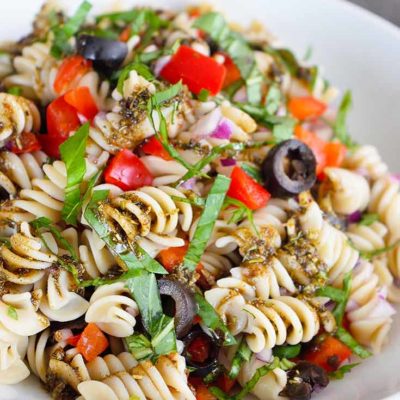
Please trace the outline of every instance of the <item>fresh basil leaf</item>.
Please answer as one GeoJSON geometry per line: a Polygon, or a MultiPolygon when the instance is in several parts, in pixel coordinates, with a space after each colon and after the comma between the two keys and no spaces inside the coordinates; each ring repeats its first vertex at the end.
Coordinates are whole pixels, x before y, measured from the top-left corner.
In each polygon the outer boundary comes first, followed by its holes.
{"type": "Polygon", "coordinates": [[[242,337],[241,341],[232,361],[231,368],[228,374],[229,378],[232,379],[236,379],[244,362],[249,361],[251,357],[252,353],[244,337],[242,337]]]}
{"type": "Polygon", "coordinates": [[[341,302],[345,301],[345,295],[343,290],[335,287],[330,286],[326,286],[317,289],[316,294],[317,296],[326,297],[327,297],[336,302],[341,302]]]}
{"type": "Polygon", "coordinates": [[[254,52],[246,42],[242,36],[237,33],[230,30],[228,25],[224,18],[221,14],[215,12],[211,12],[202,15],[196,20],[194,26],[208,33],[213,40],[219,45],[219,47],[229,55],[240,71],[242,77],[246,83],[248,100],[252,104],[256,104],[260,103],[262,94],[261,92],[263,77],[257,66],[254,56],[254,52]]]}
{"type": "Polygon", "coordinates": [[[335,122],[333,128],[335,136],[338,140],[344,144],[349,147],[353,146],[354,144],[351,139],[347,127],[347,116],[352,106],[352,95],[350,91],[346,91],[339,106],[335,122]]]}
{"type": "Polygon", "coordinates": [[[49,230],[55,238],[56,240],[61,246],[63,248],[69,252],[72,258],[76,261],[78,261],[78,257],[74,249],[70,244],[61,234],[58,228],[53,224],[51,220],[45,217],[40,217],[29,223],[33,228],[38,231],[42,228],[45,228],[49,230]]]}
{"type": "Polygon", "coordinates": [[[296,344],[298,345],[289,345],[275,346],[273,349],[273,355],[280,358],[281,359],[289,359],[297,357],[300,354],[301,350],[301,344],[296,344]]]}
{"type": "Polygon", "coordinates": [[[191,271],[195,270],[204,252],[221,209],[230,184],[230,179],[222,175],[218,175],[207,197],[204,208],[199,220],[193,237],[189,245],[188,250],[184,258],[184,266],[191,271]]]}
{"type": "Polygon", "coordinates": [[[237,394],[232,396],[228,396],[218,388],[212,387],[210,388],[210,392],[215,395],[218,399],[222,399],[224,400],[228,399],[233,400],[240,400],[244,398],[252,391],[257,384],[260,379],[267,374],[275,369],[280,367],[280,362],[279,358],[275,357],[272,363],[263,366],[257,369],[251,379],[247,381],[245,385],[242,388],[237,394]]]}
{"type": "Polygon", "coordinates": [[[265,102],[266,106],[266,112],[271,115],[275,114],[278,110],[282,102],[282,94],[277,84],[272,84],[269,88],[265,102]]]}
{"type": "Polygon", "coordinates": [[[335,336],[343,343],[352,350],[353,353],[364,359],[369,357],[373,354],[366,349],[358,343],[348,331],[344,328],[340,326],[337,330],[335,336]]]}
{"type": "Polygon", "coordinates": [[[374,222],[379,221],[379,215],[375,213],[367,213],[362,216],[362,218],[358,224],[361,225],[365,226],[369,226],[373,224],[374,222]]]}
{"type": "Polygon", "coordinates": [[[9,305],[7,308],[7,315],[11,318],[15,320],[18,320],[18,315],[17,311],[13,306],[9,305]]]}
{"type": "Polygon", "coordinates": [[[360,256],[365,259],[370,260],[382,254],[388,253],[396,248],[400,245],[400,239],[399,239],[392,244],[372,251],[360,251],[360,256]]]}
{"type": "Polygon", "coordinates": [[[85,156],[86,144],[89,133],[89,123],[86,123],[78,129],[74,135],[67,139],[64,143],[60,145],[60,150],[61,158],[65,163],[67,174],[67,184],[65,188],[65,198],[62,212],[62,216],[65,222],[74,225],[77,223],[77,217],[80,210],[81,202],[81,195],[80,186],[86,172],[86,165],[85,156]]]}
{"type": "Polygon", "coordinates": [[[153,349],[151,343],[148,338],[144,335],[139,333],[135,333],[130,336],[125,338],[128,348],[135,358],[135,359],[139,361],[150,357],[154,354],[153,349]]]}
{"type": "Polygon", "coordinates": [[[10,87],[7,91],[7,93],[17,96],[20,96],[22,93],[22,88],[18,86],[14,86],[10,87]]]}
{"type": "Polygon", "coordinates": [[[263,180],[262,175],[260,169],[254,166],[247,163],[242,163],[240,166],[246,173],[248,175],[252,178],[257,182],[261,184],[263,184],[263,180]]]}
{"type": "Polygon", "coordinates": [[[171,317],[164,315],[162,308],[161,300],[155,275],[144,270],[140,276],[127,280],[126,285],[132,294],[139,308],[144,328],[151,335],[151,345],[155,355],[168,354],[176,350],[176,339],[174,327],[174,321],[171,317]]]}
{"type": "Polygon", "coordinates": [[[313,50],[312,46],[308,46],[305,53],[303,57],[303,61],[307,61],[311,59],[313,51],[313,50]]]}
{"type": "Polygon", "coordinates": [[[255,226],[254,219],[253,210],[249,209],[245,204],[238,200],[227,196],[224,201],[223,208],[225,210],[232,206],[236,208],[233,212],[228,222],[229,223],[237,224],[241,221],[246,217],[249,221],[255,233],[259,236],[259,232],[256,225],[255,226]]]}
{"type": "Polygon", "coordinates": [[[134,70],[141,76],[147,80],[152,82],[155,78],[150,69],[147,65],[141,63],[133,62],[125,66],[119,74],[117,85],[117,89],[120,94],[123,94],[123,86],[125,81],[129,76],[130,72],[134,70]]]}
{"type": "Polygon", "coordinates": [[[155,107],[160,106],[167,102],[168,102],[173,99],[181,92],[182,88],[182,83],[180,80],[179,82],[175,84],[170,86],[166,89],[162,91],[156,92],[152,97],[152,105],[155,107]]]}
{"type": "Polygon", "coordinates": [[[204,102],[206,102],[208,99],[210,95],[210,92],[206,89],[201,89],[197,97],[199,101],[204,102]]]}
{"type": "Polygon", "coordinates": [[[347,364],[342,366],[335,371],[329,373],[329,377],[332,379],[339,380],[344,378],[345,374],[349,372],[355,367],[359,365],[361,363],[355,363],[351,364],[347,364]]]}
{"type": "Polygon", "coordinates": [[[197,303],[198,307],[198,314],[201,318],[203,323],[218,337],[223,336],[225,346],[230,346],[236,344],[236,341],[233,335],[232,335],[215,310],[200,293],[195,293],[195,299],[197,303]]]}
{"type": "Polygon", "coordinates": [[[86,220],[91,227],[106,244],[112,254],[124,264],[128,270],[144,270],[160,274],[166,274],[167,272],[157,261],[149,256],[137,243],[133,243],[128,246],[127,244],[115,241],[114,236],[110,230],[108,224],[104,223],[98,215],[98,203],[106,198],[109,191],[97,190],[93,192],[92,198],[85,210],[84,215],[86,220]]]}
{"type": "Polygon", "coordinates": [[[78,31],[81,26],[85,21],[88,14],[92,7],[92,6],[89,2],[85,0],[79,7],[75,13],[63,26],[55,25],[52,29],[54,36],[53,43],[50,52],[53,57],[57,58],[61,58],[63,54],[67,54],[71,51],[71,47],[69,44],[69,39],[73,37],[78,31]]]}
{"type": "Polygon", "coordinates": [[[204,208],[205,204],[205,199],[201,197],[195,196],[191,198],[185,198],[178,196],[170,195],[171,199],[175,201],[190,204],[197,207],[204,208]]]}
{"type": "Polygon", "coordinates": [[[294,128],[297,122],[293,119],[288,117],[277,117],[281,119],[275,121],[280,121],[274,124],[272,129],[272,133],[277,143],[287,140],[293,137],[294,128]]]}

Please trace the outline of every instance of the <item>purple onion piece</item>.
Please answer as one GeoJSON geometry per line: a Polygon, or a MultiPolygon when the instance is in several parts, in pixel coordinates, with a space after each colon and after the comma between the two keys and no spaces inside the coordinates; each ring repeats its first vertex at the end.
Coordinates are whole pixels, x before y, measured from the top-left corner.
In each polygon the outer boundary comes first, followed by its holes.
{"type": "Polygon", "coordinates": [[[400,183],[400,173],[394,173],[390,175],[390,178],[394,181],[398,183],[400,183]]]}
{"type": "Polygon", "coordinates": [[[261,361],[266,363],[271,361],[272,355],[272,350],[270,349],[265,349],[255,355],[257,360],[261,361]]]}
{"type": "Polygon", "coordinates": [[[227,167],[236,165],[236,160],[231,158],[227,158],[225,159],[221,159],[220,162],[222,166],[227,167]]]}
{"type": "Polygon", "coordinates": [[[347,216],[347,219],[349,223],[356,223],[360,221],[362,217],[362,213],[360,211],[356,211],[351,214],[347,216]]]}
{"type": "Polygon", "coordinates": [[[219,123],[215,129],[211,134],[210,137],[220,139],[230,139],[231,136],[233,131],[233,126],[232,122],[226,119],[222,119],[219,123]]]}
{"type": "Polygon", "coordinates": [[[185,189],[189,190],[193,190],[196,184],[196,178],[191,178],[181,184],[180,186],[185,189]]]}

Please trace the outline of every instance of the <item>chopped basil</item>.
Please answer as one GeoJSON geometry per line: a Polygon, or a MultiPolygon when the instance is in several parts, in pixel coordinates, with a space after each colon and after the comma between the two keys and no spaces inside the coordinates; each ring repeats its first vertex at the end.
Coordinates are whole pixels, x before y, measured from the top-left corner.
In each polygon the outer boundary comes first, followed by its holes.
{"type": "Polygon", "coordinates": [[[7,315],[11,318],[15,320],[18,320],[18,315],[17,311],[13,306],[9,305],[7,308],[7,315]]]}
{"type": "Polygon", "coordinates": [[[343,288],[341,289],[329,286],[323,287],[318,289],[316,293],[319,296],[329,297],[329,298],[337,303],[333,311],[334,316],[338,326],[341,326],[347,303],[350,295],[352,276],[352,271],[347,272],[343,279],[343,288]]]}
{"type": "Polygon", "coordinates": [[[119,75],[117,85],[117,89],[120,94],[123,94],[123,86],[126,79],[128,78],[131,71],[134,70],[141,76],[147,80],[152,82],[155,78],[150,69],[147,65],[140,63],[136,62],[132,62],[124,67],[119,73],[119,75]]]}
{"type": "Polygon", "coordinates": [[[184,258],[184,266],[191,271],[195,270],[203,254],[223,204],[227,190],[228,191],[230,183],[230,179],[222,175],[218,175],[207,197],[204,208],[198,223],[193,237],[190,242],[188,250],[184,258]]]}
{"type": "Polygon", "coordinates": [[[17,96],[20,96],[22,93],[22,88],[18,86],[14,86],[10,87],[7,91],[7,93],[17,96]]]}
{"type": "Polygon", "coordinates": [[[335,335],[339,340],[352,350],[353,353],[364,359],[370,357],[372,354],[357,342],[349,332],[344,328],[340,326],[337,330],[335,335]]]}
{"type": "Polygon", "coordinates": [[[69,43],[69,39],[73,37],[79,30],[81,26],[85,21],[88,14],[92,7],[92,6],[89,2],[85,0],[79,7],[73,16],[63,25],[56,25],[52,27],[52,29],[54,36],[53,43],[50,52],[52,56],[59,59],[65,54],[69,54],[72,50],[69,43]]]}
{"type": "Polygon", "coordinates": [[[67,174],[67,184],[65,190],[65,198],[62,211],[62,216],[65,222],[74,225],[77,223],[77,217],[80,210],[81,202],[81,195],[80,186],[86,172],[86,165],[85,156],[86,144],[89,133],[89,123],[86,123],[77,130],[75,134],[65,141],[60,147],[61,158],[65,163],[67,174]]]}
{"type": "Polygon", "coordinates": [[[78,262],[78,257],[74,249],[71,245],[61,234],[58,228],[53,224],[51,220],[45,217],[41,217],[36,219],[30,223],[32,227],[38,231],[42,228],[45,228],[49,230],[55,238],[57,242],[61,245],[61,247],[68,251],[73,259],[78,262]]]}
{"type": "Polygon", "coordinates": [[[135,358],[135,359],[139,361],[150,357],[154,354],[150,340],[144,335],[139,333],[135,333],[130,336],[125,338],[128,348],[135,358]]]}
{"type": "Polygon", "coordinates": [[[329,373],[329,377],[332,379],[339,380],[344,378],[345,374],[349,372],[355,367],[359,365],[361,363],[355,363],[351,364],[347,364],[342,366],[335,371],[329,373]]]}
{"type": "Polygon", "coordinates": [[[186,198],[178,196],[170,195],[171,199],[175,201],[190,204],[197,207],[204,208],[205,204],[205,199],[201,197],[196,196],[189,198],[186,197],[186,198]]]}
{"type": "Polygon", "coordinates": [[[362,216],[362,218],[358,224],[361,225],[365,226],[369,226],[373,224],[375,222],[379,220],[379,215],[374,213],[367,213],[362,216]]]}
{"type": "Polygon", "coordinates": [[[308,46],[305,53],[303,57],[303,61],[309,61],[311,58],[313,53],[313,49],[311,45],[309,46],[308,46]]]}
{"type": "Polygon", "coordinates": [[[232,361],[231,368],[228,374],[230,379],[236,379],[244,362],[249,361],[251,357],[252,353],[244,337],[242,337],[241,341],[232,361]]]}
{"type": "Polygon", "coordinates": [[[218,399],[227,400],[240,400],[250,393],[257,384],[260,379],[267,374],[275,369],[280,367],[281,362],[280,362],[279,358],[275,357],[272,363],[263,366],[258,368],[250,380],[246,382],[246,383],[242,388],[236,395],[230,396],[226,395],[221,389],[214,387],[210,387],[210,392],[215,395],[218,399]]]}
{"type": "Polygon", "coordinates": [[[219,13],[214,12],[210,12],[199,17],[195,22],[194,26],[208,33],[213,40],[218,44],[220,48],[230,56],[240,71],[242,77],[246,83],[248,101],[253,104],[260,103],[262,95],[262,85],[263,77],[257,66],[254,56],[254,52],[246,42],[243,37],[236,32],[231,31],[223,16],[219,13]]]}
{"type": "Polygon", "coordinates": [[[210,95],[210,92],[206,89],[201,89],[197,97],[201,102],[203,102],[207,101],[210,95]]]}
{"type": "Polygon", "coordinates": [[[10,244],[10,238],[6,237],[0,237],[0,243],[2,243],[7,246],[11,245],[10,244]]]}
{"type": "Polygon", "coordinates": [[[258,123],[272,130],[272,132],[276,142],[278,143],[284,140],[290,139],[293,135],[294,128],[296,124],[296,120],[287,116],[278,116],[270,114],[265,106],[256,106],[248,104],[239,103],[235,103],[236,106],[244,111],[254,118],[258,123]]]}
{"type": "Polygon", "coordinates": [[[296,344],[298,345],[289,345],[275,346],[273,349],[273,355],[278,357],[281,359],[290,359],[296,357],[300,354],[301,350],[301,344],[296,344]]]}
{"type": "Polygon", "coordinates": [[[263,184],[263,180],[261,172],[259,168],[254,166],[247,163],[242,163],[240,166],[247,174],[257,182],[261,184],[263,184]]]}
{"type": "Polygon", "coordinates": [[[127,280],[126,285],[132,294],[139,308],[142,322],[145,329],[151,337],[151,346],[155,356],[166,354],[176,351],[176,339],[174,327],[174,322],[173,318],[166,316],[163,312],[161,300],[155,274],[143,270],[142,274],[134,278],[127,280]]]}
{"type": "Polygon", "coordinates": [[[256,234],[259,235],[259,232],[254,222],[254,218],[253,211],[240,201],[236,199],[230,197],[226,197],[223,206],[223,210],[229,209],[229,207],[233,206],[236,208],[232,212],[231,216],[228,222],[229,223],[237,224],[245,218],[247,218],[256,234]]]}
{"type": "Polygon", "coordinates": [[[133,243],[128,246],[127,244],[115,241],[114,236],[110,230],[108,225],[101,220],[97,213],[98,207],[98,203],[106,198],[109,191],[99,190],[98,191],[94,191],[90,202],[86,208],[84,214],[86,220],[91,227],[106,244],[113,255],[123,263],[129,271],[139,271],[143,270],[160,274],[168,273],[156,260],[152,258],[137,244],[133,243]]]}
{"type": "Polygon", "coordinates": [[[278,110],[282,102],[282,94],[279,88],[276,84],[272,84],[270,87],[265,101],[267,113],[271,115],[275,114],[278,110]]]}
{"type": "Polygon", "coordinates": [[[352,106],[352,95],[350,91],[346,91],[343,97],[339,107],[335,122],[333,128],[335,135],[337,139],[348,147],[352,147],[354,144],[351,139],[348,131],[346,123],[348,114],[352,106]]]}
{"type": "Polygon", "coordinates": [[[400,245],[400,239],[399,239],[392,244],[385,247],[370,251],[360,251],[360,256],[365,259],[370,260],[373,258],[391,251],[400,245]]]}
{"type": "Polygon", "coordinates": [[[223,322],[215,310],[200,293],[195,293],[195,299],[198,306],[198,310],[197,314],[201,317],[202,322],[219,338],[222,336],[224,346],[230,346],[236,344],[236,340],[227,327],[223,322]]]}

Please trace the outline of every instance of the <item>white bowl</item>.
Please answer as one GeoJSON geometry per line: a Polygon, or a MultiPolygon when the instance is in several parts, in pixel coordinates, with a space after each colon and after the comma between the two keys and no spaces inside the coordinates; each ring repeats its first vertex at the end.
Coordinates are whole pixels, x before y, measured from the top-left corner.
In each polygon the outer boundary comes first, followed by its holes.
{"type": "MultiPolygon", "coordinates": [[[[352,89],[354,98],[354,109],[350,119],[351,134],[359,141],[376,144],[394,171],[399,171],[400,136],[400,30],[389,23],[358,7],[339,0],[213,0],[214,4],[221,8],[232,20],[245,24],[256,18],[264,23],[291,48],[295,49],[298,55],[305,54],[307,48],[312,45],[314,62],[324,67],[326,77],[342,89],[352,89]]],[[[348,400],[376,400],[390,396],[391,400],[400,398],[400,315],[393,324],[390,342],[381,354],[365,361],[342,380],[331,383],[327,389],[314,397],[319,400],[337,399],[348,400]]],[[[0,4],[0,40],[19,37],[28,31],[33,17],[43,0],[2,0],[0,4]]],[[[11,387],[0,386],[0,400],[38,400],[49,398],[33,379],[29,379],[18,385],[11,387]]],[[[165,7],[182,7],[193,1],[175,0],[122,1],[118,4],[144,4],[165,7]]],[[[93,0],[95,13],[110,8],[114,2],[110,0],[93,0]]],[[[63,0],[70,10],[74,9],[81,0],[63,0]]]]}

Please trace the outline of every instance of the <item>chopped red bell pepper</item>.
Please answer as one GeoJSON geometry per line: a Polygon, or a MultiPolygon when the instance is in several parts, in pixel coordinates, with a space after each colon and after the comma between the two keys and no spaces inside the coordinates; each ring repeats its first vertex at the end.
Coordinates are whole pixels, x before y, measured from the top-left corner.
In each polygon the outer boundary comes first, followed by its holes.
{"type": "Polygon", "coordinates": [[[189,376],[189,380],[190,384],[194,387],[196,394],[196,400],[217,400],[215,396],[210,392],[207,386],[200,377],[189,376]]]}
{"type": "Polygon", "coordinates": [[[199,324],[202,323],[202,318],[198,315],[196,315],[193,319],[193,325],[199,324]]]}
{"type": "Polygon", "coordinates": [[[263,187],[254,180],[242,170],[239,166],[235,166],[232,171],[231,176],[231,181],[229,189],[227,193],[228,196],[238,200],[244,204],[252,210],[256,210],[266,205],[271,197],[270,193],[263,187]]]}
{"type": "Polygon", "coordinates": [[[223,391],[226,393],[229,393],[235,385],[236,383],[236,379],[231,379],[227,374],[223,373],[224,374],[219,375],[216,382],[218,387],[223,391]]]}
{"type": "Polygon", "coordinates": [[[293,97],[289,100],[288,107],[289,110],[292,115],[300,120],[303,120],[311,118],[315,118],[321,116],[325,111],[327,107],[326,104],[310,96],[303,96],[301,97],[293,97]]]}
{"type": "Polygon", "coordinates": [[[230,57],[224,53],[219,53],[223,55],[225,60],[223,65],[225,66],[226,70],[226,74],[223,85],[223,89],[229,86],[233,83],[237,81],[241,78],[241,74],[239,69],[230,57]]]}
{"type": "Polygon", "coordinates": [[[79,353],[89,362],[93,360],[107,349],[109,345],[109,343],[106,337],[102,331],[93,323],[89,323],[83,331],[79,340],[76,347],[79,353]]]}
{"type": "Polygon", "coordinates": [[[129,26],[122,30],[122,31],[119,35],[119,40],[123,42],[127,42],[130,38],[132,30],[131,26],[129,26]]]}
{"type": "Polygon", "coordinates": [[[164,267],[169,273],[173,272],[178,265],[182,263],[188,249],[188,243],[183,246],[179,247],[172,247],[161,250],[157,255],[157,259],[164,267]]]}
{"type": "Polygon", "coordinates": [[[60,157],[60,153],[59,148],[62,143],[66,140],[66,138],[54,136],[52,136],[49,134],[45,134],[43,135],[39,135],[38,137],[42,147],[42,150],[49,156],[53,158],[59,159],[60,157]]]}
{"type": "Polygon", "coordinates": [[[91,69],[92,65],[92,61],[86,59],[79,55],[72,55],[74,56],[67,57],[62,63],[58,70],[54,83],[54,88],[57,94],[61,94],[65,93],[70,87],[74,82],[85,74],[91,69]]]}
{"type": "Polygon", "coordinates": [[[323,368],[328,372],[331,372],[337,370],[343,362],[351,356],[352,352],[348,347],[337,339],[332,336],[326,336],[325,338],[303,354],[301,358],[317,365],[323,368]]]}
{"type": "Polygon", "coordinates": [[[159,157],[164,159],[165,160],[172,160],[172,158],[167,151],[156,137],[157,136],[154,136],[149,139],[143,144],[141,146],[141,150],[147,155],[151,155],[159,157]]]}
{"type": "Polygon", "coordinates": [[[209,358],[211,345],[211,339],[205,334],[203,334],[198,336],[191,341],[187,347],[187,352],[190,356],[191,360],[197,363],[203,363],[209,358]]]}
{"type": "Polygon", "coordinates": [[[37,136],[37,135],[31,132],[23,132],[18,136],[18,142],[15,138],[7,144],[7,148],[12,152],[16,154],[20,154],[32,152],[37,151],[41,149],[41,145],[37,136]]]}
{"type": "Polygon", "coordinates": [[[132,190],[152,184],[153,178],[151,174],[139,158],[129,150],[123,149],[118,152],[111,160],[105,170],[104,175],[106,183],[114,184],[125,191],[132,190]]]}
{"type": "Polygon", "coordinates": [[[208,90],[212,95],[216,95],[222,88],[226,73],[226,68],[213,59],[202,54],[185,45],[181,45],[176,53],[172,57],[170,61],[160,72],[161,77],[173,84],[181,81],[187,85],[190,91],[198,95],[202,89],[208,90]]]}
{"type": "Polygon", "coordinates": [[[67,339],[66,342],[71,346],[76,347],[81,337],[81,334],[77,334],[77,335],[72,336],[67,339]]]}
{"type": "Polygon", "coordinates": [[[64,96],[65,101],[76,109],[76,111],[85,117],[89,120],[93,119],[99,111],[95,101],[92,96],[91,92],[87,86],[83,86],[71,90],[67,92],[64,96]]]}
{"type": "Polygon", "coordinates": [[[346,146],[339,142],[327,142],[319,137],[316,133],[306,130],[299,125],[295,127],[295,137],[306,144],[314,153],[317,163],[316,175],[319,179],[323,178],[323,170],[327,167],[339,167],[343,163],[347,150],[346,146]]]}
{"type": "Polygon", "coordinates": [[[48,105],[46,112],[47,130],[49,135],[64,138],[64,140],[69,137],[69,134],[77,129],[80,125],[80,121],[78,117],[76,109],[69,104],[65,101],[64,97],[59,97],[48,105]]]}

